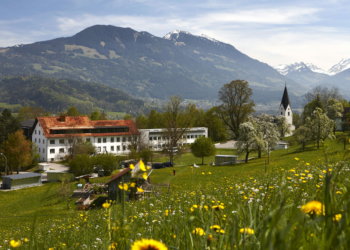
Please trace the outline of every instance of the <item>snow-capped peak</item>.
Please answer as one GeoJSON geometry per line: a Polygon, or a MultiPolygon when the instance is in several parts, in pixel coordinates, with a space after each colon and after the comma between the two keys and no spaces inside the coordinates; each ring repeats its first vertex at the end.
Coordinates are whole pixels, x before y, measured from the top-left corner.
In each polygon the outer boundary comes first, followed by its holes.
{"type": "Polygon", "coordinates": [[[280,74],[285,75],[292,72],[300,72],[306,70],[310,70],[317,73],[327,74],[325,71],[315,65],[311,63],[307,63],[299,62],[301,63],[287,64],[281,64],[274,67],[280,74]]]}
{"type": "Polygon", "coordinates": [[[328,74],[330,75],[334,75],[339,73],[350,68],[350,58],[345,58],[345,59],[343,58],[339,63],[334,65],[333,67],[328,70],[328,74]]]}
{"type": "Polygon", "coordinates": [[[178,38],[180,34],[180,33],[189,34],[187,35],[192,35],[192,34],[186,31],[178,30],[173,30],[175,31],[170,32],[163,37],[164,39],[171,40],[175,38],[175,39],[179,39],[178,38]]]}
{"type": "Polygon", "coordinates": [[[317,73],[328,74],[326,71],[311,63],[306,63],[306,66],[312,71],[317,73]]]}

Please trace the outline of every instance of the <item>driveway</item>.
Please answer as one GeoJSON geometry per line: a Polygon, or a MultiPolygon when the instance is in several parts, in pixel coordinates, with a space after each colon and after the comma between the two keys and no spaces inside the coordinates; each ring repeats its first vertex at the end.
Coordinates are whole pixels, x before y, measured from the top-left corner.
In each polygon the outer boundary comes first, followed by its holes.
{"type": "Polygon", "coordinates": [[[237,148],[235,146],[236,141],[232,140],[226,142],[225,143],[221,143],[215,144],[215,147],[218,149],[233,149],[237,148]]]}

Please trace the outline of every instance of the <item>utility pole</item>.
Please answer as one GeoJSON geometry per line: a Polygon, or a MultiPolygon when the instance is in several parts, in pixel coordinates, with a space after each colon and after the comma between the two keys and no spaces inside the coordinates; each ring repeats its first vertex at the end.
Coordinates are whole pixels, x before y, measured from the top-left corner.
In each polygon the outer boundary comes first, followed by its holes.
{"type": "Polygon", "coordinates": [[[7,160],[6,156],[2,153],[0,153],[1,156],[2,154],[5,158],[5,175],[7,175],[7,160]]]}

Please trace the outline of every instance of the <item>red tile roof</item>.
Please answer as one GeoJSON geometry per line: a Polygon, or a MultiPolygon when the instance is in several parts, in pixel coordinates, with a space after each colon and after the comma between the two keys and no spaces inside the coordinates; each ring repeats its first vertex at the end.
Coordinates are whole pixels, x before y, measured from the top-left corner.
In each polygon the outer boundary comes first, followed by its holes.
{"type": "Polygon", "coordinates": [[[119,177],[129,172],[130,171],[131,171],[130,167],[126,168],[113,176],[112,177],[106,184],[109,184],[110,183],[119,177]]]}
{"type": "Polygon", "coordinates": [[[61,122],[61,117],[59,116],[57,117],[37,117],[34,126],[35,127],[38,121],[40,125],[46,138],[52,138],[69,137],[73,135],[69,134],[50,134],[50,129],[88,129],[99,128],[118,127],[122,127],[124,126],[129,127],[129,132],[122,132],[100,133],[84,133],[74,134],[74,136],[79,136],[83,137],[92,136],[101,136],[136,135],[140,134],[133,120],[102,120],[92,121],[86,116],[66,116],[64,121],[61,122]]]}

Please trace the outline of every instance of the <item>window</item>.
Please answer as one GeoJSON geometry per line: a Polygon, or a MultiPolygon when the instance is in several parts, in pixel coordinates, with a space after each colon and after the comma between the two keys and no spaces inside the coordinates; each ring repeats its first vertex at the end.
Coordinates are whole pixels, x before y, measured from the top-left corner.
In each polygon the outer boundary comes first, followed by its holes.
{"type": "Polygon", "coordinates": [[[103,152],[107,152],[106,147],[105,145],[103,148],[103,152]]]}
{"type": "Polygon", "coordinates": [[[288,112],[288,116],[290,116],[290,112],[288,112]]]}
{"type": "Polygon", "coordinates": [[[110,142],[114,142],[114,137],[113,137],[109,139],[112,141],[110,142]]]}
{"type": "Polygon", "coordinates": [[[157,140],[157,137],[153,137],[153,140],[157,140]]]}
{"type": "Polygon", "coordinates": [[[190,137],[191,136],[187,135],[187,139],[190,139],[190,137]]]}
{"type": "Polygon", "coordinates": [[[45,144],[45,140],[43,138],[43,144],[45,144]]]}
{"type": "Polygon", "coordinates": [[[192,136],[191,134],[191,138],[194,138],[193,134],[192,136]]]}
{"type": "Polygon", "coordinates": [[[64,139],[59,139],[59,143],[62,144],[64,144],[64,139]]]}
{"type": "Polygon", "coordinates": [[[158,137],[158,140],[161,140],[161,137],[158,137]]]}
{"type": "Polygon", "coordinates": [[[90,142],[91,141],[90,138],[86,138],[86,142],[90,142]]]}
{"type": "Polygon", "coordinates": [[[152,141],[152,137],[149,137],[149,140],[152,141]]]}
{"type": "Polygon", "coordinates": [[[117,137],[117,142],[120,142],[120,137],[117,137]]]}
{"type": "Polygon", "coordinates": [[[45,153],[45,149],[43,147],[43,153],[45,153]]]}
{"type": "MultiPolygon", "coordinates": [[[[55,140],[50,140],[50,144],[55,144],[55,140]]],[[[40,140],[40,139],[39,138],[39,140],[40,140]]]]}
{"type": "Polygon", "coordinates": [[[59,151],[59,153],[64,153],[64,148],[60,148],[59,151]]]}
{"type": "Polygon", "coordinates": [[[41,132],[39,129],[39,134],[40,136],[40,132],[41,132]]]}
{"type": "Polygon", "coordinates": [[[35,134],[37,134],[37,131],[35,129],[35,134]]]}
{"type": "Polygon", "coordinates": [[[117,151],[120,151],[120,146],[117,146],[117,151]]]}
{"type": "Polygon", "coordinates": [[[39,154],[40,152],[40,147],[39,149],[39,154]]]}
{"type": "Polygon", "coordinates": [[[37,139],[35,137],[35,142],[37,142],[37,139]]]}
{"type": "Polygon", "coordinates": [[[101,152],[101,147],[98,147],[97,150],[97,152],[101,152]]]}
{"type": "Polygon", "coordinates": [[[196,138],[199,136],[195,135],[195,139],[196,138]]]}
{"type": "Polygon", "coordinates": [[[123,146],[123,151],[127,150],[126,149],[126,146],[124,144],[123,146]]]}
{"type": "Polygon", "coordinates": [[[111,146],[111,151],[114,151],[114,146],[111,146]]]}
{"type": "Polygon", "coordinates": [[[281,115],[283,115],[283,112],[281,112],[281,115]]]}
{"type": "Polygon", "coordinates": [[[107,138],[103,138],[103,143],[106,143],[107,142],[107,138]]]}
{"type": "Polygon", "coordinates": [[[101,138],[98,138],[98,143],[101,143],[101,138]]]}
{"type": "Polygon", "coordinates": [[[41,140],[39,137],[39,142],[40,144],[41,140]]]}
{"type": "Polygon", "coordinates": [[[50,154],[55,154],[55,149],[50,149],[50,154]]]}
{"type": "Polygon", "coordinates": [[[123,137],[122,140],[124,142],[126,142],[126,137],[123,137]]]}

